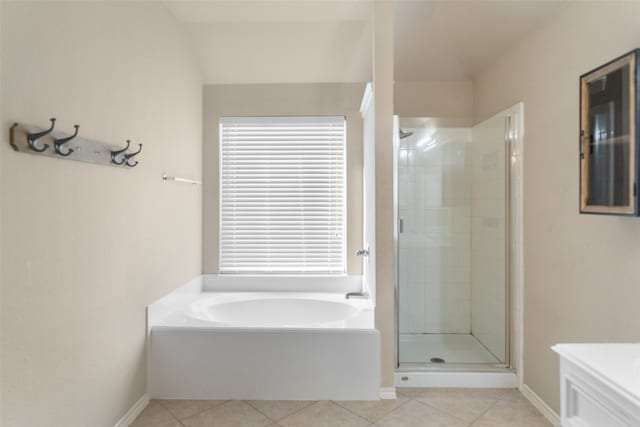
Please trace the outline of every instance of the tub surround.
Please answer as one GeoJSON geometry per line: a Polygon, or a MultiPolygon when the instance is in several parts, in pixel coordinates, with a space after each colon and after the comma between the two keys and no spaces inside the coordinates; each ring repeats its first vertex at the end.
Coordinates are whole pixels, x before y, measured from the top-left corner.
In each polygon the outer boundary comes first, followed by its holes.
{"type": "Polygon", "coordinates": [[[374,307],[369,299],[345,299],[345,293],[361,289],[360,276],[330,277],[273,277],[204,275],[196,278],[149,306],[147,310],[148,340],[148,393],[152,398],[173,399],[334,400],[365,400],[378,399],[380,395],[380,336],[374,325],[374,307]],[[270,285],[299,290],[259,292],[270,285]],[[305,285],[311,289],[306,292],[299,291],[305,285]],[[319,292],[323,287],[333,292],[319,292]]]}
{"type": "Polygon", "coordinates": [[[263,276],[257,275],[226,275],[206,274],[201,276],[203,292],[225,292],[232,291],[236,292],[255,291],[282,292],[306,292],[337,293],[358,292],[362,290],[363,284],[362,275],[339,275],[334,276],[312,275],[263,276]]]}

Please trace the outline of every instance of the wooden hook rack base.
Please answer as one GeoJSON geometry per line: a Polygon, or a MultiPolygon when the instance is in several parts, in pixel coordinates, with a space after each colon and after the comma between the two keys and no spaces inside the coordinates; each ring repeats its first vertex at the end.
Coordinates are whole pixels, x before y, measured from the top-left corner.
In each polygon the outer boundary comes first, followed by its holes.
{"type": "MultiPolygon", "coordinates": [[[[10,136],[9,140],[10,144],[15,151],[34,155],[99,164],[123,168],[130,168],[126,163],[118,164],[113,162],[112,152],[122,150],[123,146],[118,146],[105,143],[76,136],[64,143],[63,150],[64,155],[59,153],[55,149],[55,141],[70,137],[74,134],[53,130],[37,139],[37,148],[41,149],[48,145],[48,148],[42,151],[35,151],[29,143],[29,135],[45,131],[46,128],[20,123],[14,123],[10,129],[10,136]]],[[[128,153],[122,153],[122,157],[128,153]]]]}

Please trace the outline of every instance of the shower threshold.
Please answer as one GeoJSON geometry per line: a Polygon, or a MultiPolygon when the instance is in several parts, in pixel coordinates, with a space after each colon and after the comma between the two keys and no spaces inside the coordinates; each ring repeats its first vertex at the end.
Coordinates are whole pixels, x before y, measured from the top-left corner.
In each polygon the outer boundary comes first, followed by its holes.
{"type": "Polygon", "coordinates": [[[474,366],[466,365],[457,370],[454,366],[441,365],[436,368],[425,369],[424,367],[417,368],[408,366],[401,365],[394,374],[394,383],[396,387],[401,388],[481,388],[518,388],[518,379],[515,371],[508,368],[500,368],[478,365],[474,366]]]}
{"type": "Polygon", "coordinates": [[[399,357],[400,362],[395,373],[395,387],[402,387],[505,388],[516,388],[518,384],[516,372],[507,365],[503,363],[490,352],[471,334],[400,334],[399,347],[400,352],[399,357]],[[445,362],[433,361],[439,359],[445,362]]]}

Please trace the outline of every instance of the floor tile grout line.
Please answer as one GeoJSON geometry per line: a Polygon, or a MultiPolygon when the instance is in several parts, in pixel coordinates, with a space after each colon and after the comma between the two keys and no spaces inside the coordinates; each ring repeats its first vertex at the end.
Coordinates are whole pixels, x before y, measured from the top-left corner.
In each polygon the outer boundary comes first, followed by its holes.
{"type": "Polygon", "coordinates": [[[413,399],[405,397],[406,399],[406,401],[398,406],[398,407],[390,411],[382,417],[376,420],[374,423],[376,423],[382,419],[383,418],[398,410],[403,407],[413,399]]]}
{"type": "Polygon", "coordinates": [[[497,399],[491,404],[489,408],[488,408],[481,414],[477,417],[470,423],[469,427],[471,427],[483,416],[490,410],[497,405],[497,403],[501,401],[501,399],[497,399]]]}
{"type": "Polygon", "coordinates": [[[181,424],[179,419],[164,405],[158,400],[154,399],[153,399],[149,402],[154,402],[161,406],[173,419],[175,423],[176,422],[177,422],[181,424]]]}
{"type": "Polygon", "coordinates": [[[368,423],[367,426],[372,422],[361,416],[346,408],[332,400],[329,400],[330,403],[340,408],[345,410],[353,415],[354,415],[368,423]]]}
{"type": "Polygon", "coordinates": [[[185,425],[181,422],[183,421],[197,416],[214,409],[219,408],[223,406],[228,404],[229,402],[233,402],[233,400],[229,399],[231,400],[226,400],[219,404],[211,407],[207,409],[194,414],[183,418],[182,420],[178,420],[183,426],[185,425]]]}
{"type": "Polygon", "coordinates": [[[469,421],[463,419],[455,415],[443,410],[425,402],[420,401],[416,399],[412,399],[416,402],[423,405],[435,410],[439,412],[452,417],[458,420],[468,424],[468,426],[470,426],[469,421]]]}
{"type": "MultiPolygon", "coordinates": [[[[287,416],[287,417],[291,415],[295,414],[312,405],[318,402],[319,401],[310,401],[310,403],[288,415],[287,416]]],[[[278,421],[277,421],[278,423],[280,422],[278,421]]]]}
{"type": "MultiPolygon", "coordinates": [[[[349,412],[354,415],[361,417],[359,418],[364,418],[364,417],[361,416],[348,408],[344,407],[343,405],[338,402],[340,401],[332,401],[334,400],[330,401],[335,404],[341,408],[349,412]]],[[[365,418],[366,419],[365,420],[371,424],[372,422],[365,418]]]]}
{"type": "Polygon", "coordinates": [[[337,405],[346,410],[362,418],[371,423],[371,424],[368,425],[372,425],[374,424],[383,418],[405,405],[410,401],[410,399],[406,399],[408,400],[401,404],[397,407],[387,412],[382,416],[373,421],[369,421],[369,420],[361,416],[350,409],[346,407],[339,403],[341,401],[331,401],[333,402],[337,405]]]}
{"type": "Polygon", "coordinates": [[[330,400],[330,402],[341,408],[354,415],[364,420],[368,423],[367,426],[367,427],[376,421],[371,421],[366,418],[343,406],[337,401],[330,400]]]}
{"type": "Polygon", "coordinates": [[[272,425],[275,423],[277,423],[277,421],[270,417],[259,409],[251,404],[250,402],[246,400],[242,400],[242,402],[246,403],[248,405],[259,413],[264,416],[272,422],[270,425],[272,425]]]}
{"type": "MultiPolygon", "coordinates": [[[[267,414],[262,414],[273,421],[275,423],[279,425],[280,425],[280,421],[282,421],[291,416],[321,401],[309,401],[310,403],[299,409],[287,415],[279,420],[274,420],[266,415],[267,414]]],[[[249,403],[247,401],[247,405],[248,404],[259,412],[263,413],[254,407],[249,403]]]]}
{"type": "MultiPolygon", "coordinates": [[[[163,407],[182,425],[181,421],[188,418],[195,416],[212,409],[223,405],[230,401],[229,400],[225,400],[218,404],[197,412],[188,416],[184,417],[181,419],[176,416],[167,406],[163,404],[158,400],[156,401],[163,407]]],[[[202,399],[209,402],[213,401],[214,400],[202,399]]],[[[200,399],[195,399],[198,400],[200,399]]]]}
{"type": "Polygon", "coordinates": [[[174,420],[181,424],[179,419],[174,415],[172,411],[167,408],[160,400],[152,400],[155,401],[157,403],[169,413],[174,420]]]}

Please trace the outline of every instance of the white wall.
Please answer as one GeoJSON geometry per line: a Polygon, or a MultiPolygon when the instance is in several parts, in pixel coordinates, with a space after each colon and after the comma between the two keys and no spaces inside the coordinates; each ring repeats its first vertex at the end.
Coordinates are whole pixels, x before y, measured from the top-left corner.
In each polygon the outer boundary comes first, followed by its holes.
{"type": "Polygon", "coordinates": [[[579,75],[640,46],[640,2],[568,2],[564,10],[531,34],[476,79],[476,110],[478,119],[486,118],[520,101],[525,104],[524,178],[524,382],[557,411],[559,407],[558,357],[548,348],[558,342],[640,341],[640,318],[637,307],[640,296],[637,267],[640,262],[640,219],[578,214],[579,75]]]}
{"type": "Polygon", "coordinates": [[[405,129],[414,134],[400,141],[399,176],[399,216],[404,222],[404,231],[399,236],[399,333],[471,333],[471,280],[470,276],[471,256],[471,192],[469,146],[471,136],[469,128],[431,129],[421,128],[405,129]],[[437,144],[426,151],[427,144],[437,144]]]}
{"type": "Polygon", "coordinates": [[[394,83],[394,113],[402,118],[407,117],[435,117],[453,120],[466,121],[470,124],[474,118],[474,89],[472,81],[442,81],[420,82],[398,82],[394,83]]]}
{"type": "Polygon", "coordinates": [[[157,2],[2,2],[2,136],[14,120],[45,126],[50,116],[58,117],[57,128],[70,131],[77,122],[82,136],[121,145],[127,139],[144,144],[138,168],[126,169],[14,153],[3,137],[0,151],[2,174],[2,387],[2,419],[7,426],[111,427],[146,390],[145,305],[201,272],[201,189],[161,182],[162,171],[200,179],[202,168],[202,96],[201,77],[185,37],[170,14],[157,2]]]}
{"type": "Polygon", "coordinates": [[[355,256],[355,252],[362,247],[362,208],[363,132],[362,117],[359,110],[365,83],[320,83],[318,84],[270,84],[248,85],[206,85],[204,89],[204,159],[204,219],[203,264],[205,273],[218,273],[219,269],[219,118],[226,116],[320,115],[345,115],[347,123],[347,246],[347,274],[362,274],[362,259],[355,256]]]}

